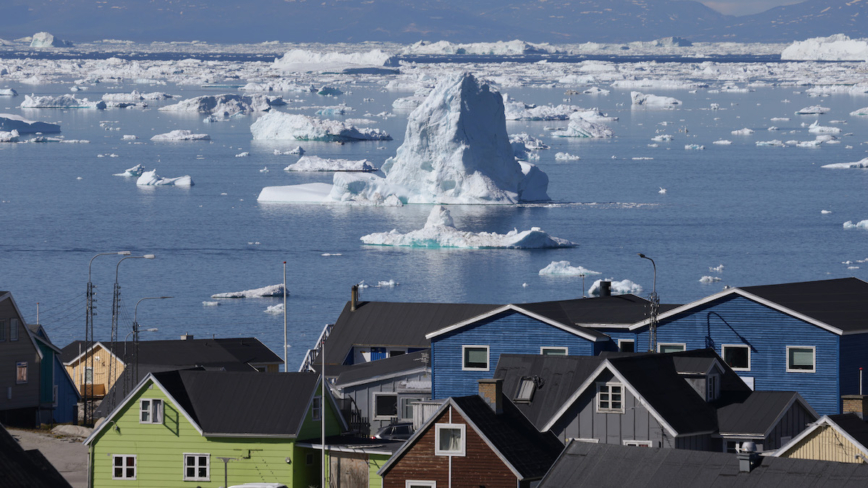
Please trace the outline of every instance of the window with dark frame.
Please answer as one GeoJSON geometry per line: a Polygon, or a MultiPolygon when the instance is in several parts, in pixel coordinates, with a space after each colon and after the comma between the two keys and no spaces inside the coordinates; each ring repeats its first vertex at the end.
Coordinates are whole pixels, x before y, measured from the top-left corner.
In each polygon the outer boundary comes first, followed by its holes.
{"type": "Polygon", "coordinates": [[[463,349],[463,369],[480,370],[489,370],[489,351],[487,347],[483,347],[465,346],[463,349]]]}
{"type": "Polygon", "coordinates": [[[515,393],[514,402],[521,403],[531,403],[536,387],[536,383],[532,377],[522,377],[519,382],[516,394],[515,393]]]}
{"type": "Polygon", "coordinates": [[[129,480],[136,480],[136,455],[113,455],[113,470],[112,479],[129,480]]]}
{"type": "Polygon", "coordinates": [[[386,418],[397,417],[398,412],[397,403],[397,394],[377,394],[374,398],[374,418],[386,418]]]}
{"type": "Polygon", "coordinates": [[[750,370],[750,350],[748,345],[724,345],[722,348],[722,355],[725,363],[730,366],[734,370],[750,370]]]}
{"type": "Polygon", "coordinates": [[[206,454],[184,454],[184,481],[210,481],[210,455],[206,454]]]}
{"type": "Polygon", "coordinates": [[[810,372],[814,372],[816,367],[815,362],[815,349],[812,347],[787,346],[787,371],[810,372]]]}

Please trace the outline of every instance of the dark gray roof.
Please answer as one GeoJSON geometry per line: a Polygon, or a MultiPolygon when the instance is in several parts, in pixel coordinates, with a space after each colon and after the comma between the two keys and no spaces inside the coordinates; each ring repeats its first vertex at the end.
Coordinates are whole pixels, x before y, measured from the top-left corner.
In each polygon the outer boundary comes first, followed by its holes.
{"type": "MultiPolygon", "coordinates": [[[[242,338],[171,340],[139,341],[138,346],[139,364],[170,365],[178,367],[205,366],[218,366],[227,369],[245,370],[249,369],[246,365],[250,363],[283,363],[282,359],[255,337],[242,338]]],[[[100,342],[122,360],[134,361],[134,342],[100,342]]],[[[85,341],[75,341],[62,349],[61,358],[65,364],[80,356],[79,351],[85,351],[85,341]]]]}
{"type": "MultiPolygon", "coordinates": [[[[737,395],[729,395],[717,404],[718,429],[721,434],[742,434],[762,436],[770,429],[795,399],[800,398],[798,393],[783,391],[753,391],[739,399],[737,395]]],[[[814,417],[813,421],[818,419],[807,410],[809,417],[814,417]]],[[[806,426],[801,425],[797,430],[802,431],[806,426]]]]}
{"type": "Polygon", "coordinates": [[[829,416],[829,419],[836,423],[844,431],[858,442],[862,444],[863,447],[868,448],[868,422],[861,419],[855,414],[851,413],[843,414],[829,416]]]}
{"type": "Polygon", "coordinates": [[[868,330],[865,318],[868,314],[868,283],[853,277],[838,279],[759,286],[739,287],[740,289],[820,321],[845,332],[868,330]]]}
{"type": "MultiPolygon", "coordinates": [[[[424,354],[430,354],[427,350],[392,357],[384,359],[354,365],[342,372],[338,377],[335,383],[336,387],[365,380],[372,380],[379,377],[395,375],[421,369],[427,365],[422,360],[424,354]]],[[[328,365],[326,369],[328,373],[328,365]]]]}
{"type": "Polygon", "coordinates": [[[318,383],[319,375],[311,373],[250,373],[183,370],[157,373],[153,375],[169,392],[206,434],[238,434],[296,436],[318,383]]]}
{"type": "Polygon", "coordinates": [[[126,395],[135,389],[138,385],[148,374],[172,371],[176,371],[182,369],[191,369],[206,370],[202,367],[190,368],[181,368],[171,365],[157,365],[139,364],[137,376],[132,373],[135,368],[125,368],[114,384],[109,390],[99,405],[94,411],[94,418],[105,418],[113,411],[116,406],[124,402],[126,395]]]}
{"type": "Polygon", "coordinates": [[[761,457],[760,465],[748,473],[740,473],[736,454],[673,449],[641,448],[604,444],[592,444],[573,441],[569,444],[540,484],[538,488],[559,488],[577,486],[580,479],[582,486],[652,488],[704,487],[715,488],[742,487],[771,488],[852,488],[868,486],[868,468],[865,464],[843,463],[769,457],[761,457]]]}
{"type": "Polygon", "coordinates": [[[680,374],[704,374],[710,369],[716,358],[711,357],[679,356],[674,356],[673,360],[676,371],[680,374]]]}
{"type": "Polygon", "coordinates": [[[30,488],[43,487],[62,488],[71,486],[58,471],[44,456],[39,450],[24,450],[17,441],[4,427],[0,425],[0,471],[2,479],[0,483],[5,488],[30,488]]]}
{"type": "MultiPolygon", "coordinates": [[[[648,318],[650,311],[650,302],[642,298],[630,294],[614,296],[519,304],[521,307],[527,310],[547,317],[561,323],[587,326],[592,324],[600,326],[610,325],[615,326],[619,325],[623,326],[630,325],[648,318]]],[[[674,305],[660,304],[660,314],[680,305],[674,305]]]]}
{"type": "Polygon", "coordinates": [[[478,429],[525,479],[539,478],[545,474],[560,454],[564,445],[550,432],[541,433],[505,398],[503,402],[503,413],[497,416],[486,402],[476,394],[471,396],[452,398],[455,403],[469,418],[478,429]]]}
{"type": "Polygon", "coordinates": [[[500,306],[495,305],[437,303],[359,302],[355,311],[350,311],[350,303],[346,304],[340,316],[334,325],[326,343],[326,364],[342,364],[354,345],[385,346],[399,346],[425,348],[430,347],[430,341],[425,338],[427,334],[491,311],[500,306]]]}

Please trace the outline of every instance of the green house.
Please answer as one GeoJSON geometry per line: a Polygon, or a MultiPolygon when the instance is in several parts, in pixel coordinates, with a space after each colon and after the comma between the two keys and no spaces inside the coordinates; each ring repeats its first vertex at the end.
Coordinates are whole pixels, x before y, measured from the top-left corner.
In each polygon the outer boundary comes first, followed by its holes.
{"type": "Polygon", "coordinates": [[[219,487],[255,483],[280,483],[290,487],[305,488],[319,486],[321,451],[298,446],[298,441],[320,439],[323,416],[327,436],[338,435],[348,429],[328,389],[323,403],[320,376],[310,373],[278,373],[264,374],[241,372],[183,370],[149,374],[124,401],[116,407],[84,443],[89,446],[90,481],[93,488],[108,486],[129,487],[219,487]]]}

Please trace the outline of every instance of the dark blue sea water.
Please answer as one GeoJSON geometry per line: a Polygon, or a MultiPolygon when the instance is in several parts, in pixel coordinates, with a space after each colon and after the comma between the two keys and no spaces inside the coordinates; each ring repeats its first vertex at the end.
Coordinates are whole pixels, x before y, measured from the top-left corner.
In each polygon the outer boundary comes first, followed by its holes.
{"type": "MultiPolygon", "coordinates": [[[[540,136],[552,147],[536,162],[550,177],[549,196],[563,205],[523,207],[454,206],[450,209],[460,229],[501,232],[538,226],[554,235],[581,243],[578,248],[557,250],[436,250],[361,246],[361,235],[395,229],[404,232],[422,227],[431,207],[375,208],[332,206],[259,205],[255,199],[263,186],[331,181],[331,174],[291,174],[282,170],[297,157],[273,155],[274,149],[288,150],[299,143],[253,143],[249,129],[253,116],[215,124],[203,123],[202,117],[159,112],[153,102],[149,110],[18,110],[23,97],[0,99],[0,112],[20,113],[32,119],[61,122],[66,139],[89,139],[91,144],[0,144],[0,289],[11,290],[27,321],[35,322],[38,302],[41,322],[58,346],[83,337],[88,260],[98,252],[129,250],[136,254],[155,253],[156,260],[127,260],[119,267],[122,290],[121,338],[130,330],[134,305],[140,297],[172,295],[172,300],[142,302],[137,313],[142,328],[159,328],[142,339],[175,338],[187,332],[197,337],[257,336],[279,353],[283,343],[283,316],[263,312],[279,299],[223,300],[218,307],[203,307],[211,294],[255,288],[282,282],[282,262],[288,262],[290,365],[296,367],[325,324],[335,321],[354,283],[395,279],[398,287],[363,289],[364,300],[507,303],[581,297],[582,278],[545,278],[537,272],[553,261],[565,260],[602,273],[601,277],[633,280],[651,292],[652,267],[638,252],[654,257],[658,268],[657,287],[663,303],[685,303],[733,286],[868,275],[868,263],[841,263],[868,258],[868,231],[842,229],[842,222],[868,219],[868,170],[820,170],[822,164],[856,161],[868,156],[868,121],[847,114],[868,104],[868,97],[841,95],[812,99],[793,88],[761,88],[751,93],[719,93],[653,90],[683,100],[684,108],[672,111],[630,110],[629,91],[615,90],[607,97],[572,96],[571,104],[598,108],[621,119],[610,124],[618,137],[608,140],[554,140],[543,127],[567,125],[553,122],[508,122],[508,131],[540,136]],[[755,147],[755,140],[812,140],[805,126],[818,118],[793,114],[798,108],[818,104],[832,108],[820,121],[845,120],[843,143],[814,149],[755,147]],[[133,180],[112,175],[140,163],[166,177],[192,175],[193,188],[138,188],[133,180]],[[182,128],[210,134],[214,142],[151,143],[151,135],[182,128]],[[675,141],[648,147],[657,130],[675,135],[675,141]],[[555,162],[557,151],[580,155],[580,161],[555,162]],[[752,136],[733,136],[730,131],[747,127],[757,130],[752,136]],[[698,281],[706,274],[723,280],[706,286],[698,281]],[[124,134],[138,135],[140,145],[120,140],[124,134]],[[685,144],[704,144],[705,151],[686,151],[685,144]],[[720,137],[734,141],[730,147],[711,144],[720,137]],[[722,273],[709,272],[709,266],[726,265],[722,273]],[[770,117],[790,117],[789,122],[770,122],[770,117]],[[713,101],[724,110],[706,110],[713,101]],[[249,150],[250,158],[234,157],[249,150]]],[[[394,141],[347,144],[301,143],[309,155],[385,161],[403,141],[407,115],[398,114],[375,124],[393,135],[394,141]]],[[[333,105],[343,101],[356,110],[349,118],[391,110],[391,102],[407,92],[384,92],[376,85],[358,85],[339,98],[286,94],[303,100],[290,106],[333,105]]],[[[97,338],[108,339],[116,257],[96,258],[92,279],[98,287],[97,338]]],[[[561,89],[505,89],[513,98],[530,103],[563,103],[561,89]]],[[[154,91],[149,87],[100,85],[77,95],[98,98],[105,92],[154,91]]],[[[10,86],[22,93],[69,94],[67,85],[10,86]]],[[[155,89],[188,97],[215,92],[195,87],[169,85],[155,89]]]]}

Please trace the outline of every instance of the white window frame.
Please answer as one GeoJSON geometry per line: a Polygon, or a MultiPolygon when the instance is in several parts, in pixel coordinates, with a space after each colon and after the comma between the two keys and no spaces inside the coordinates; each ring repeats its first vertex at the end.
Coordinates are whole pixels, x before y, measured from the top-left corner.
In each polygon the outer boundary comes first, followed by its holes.
{"type": "Polygon", "coordinates": [[[405,488],[411,488],[415,486],[421,486],[433,488],[436,488],[436,481],[409,480],[405,480],[405,488]]]}
{"type": "Polygon", "coordinates": [[[466,424],[437,423],[439,424],[435,424],[435,456],[455,456],[462,457],[466,455],[466,444],[467,440],[466,435],[466,424]],[[461,433],[461,447],[460,451],[440,451],[440,439],[441,435],[440,432],[444,429],[460,429],[461,433]]]}
{"type": "Polygon", "coordinates": [[[608,413],[623,414],[625,411],[625,388],[622,383],[614,382],[596,382],[596,389],[595,404],[597,413],[608,413]],[[611,408],[600,408],[600,396],[601,388],[606,388],[610,396],[609,403],[612,404],[611,395],[611,386],[617,386],[621,388],[621,406],[619,409],[611,408]]]}
{"type": "Polygon", "coordinates": [[[10,341],[19,341],[19,329],[20,321],[15,318],[10,319],[10,341]]]}
{"type": "Polygon", "coordinates": [[[404,414],[404,407],[412,407],[412,402],[421,402],[426,400],[424,398],[414,397],[400,397],[398,401],[398,416],[399,420],[412,420],[413,416],[405,417],[404,414]]]}
{"type": "Polygon", "coordinates": [[[624,446],[643,447],[649,447],[649,448],[653,447],[654,441],[648,440],[623,440],[622,443],[624,446]]]}
{"type": "Polygon", "coordinates": [[[16,374],[15,376],[16,380],[16,384],[27,384],[29,380],[29,369],[28,362],[16,362],[16,374]],[[24,372],[24,376],[25,376],[23,381],[19,379],[19,371],[23,366],[24,372]]]}
{"type": "Polygon", "coordinates": [[[311,406],[311,413],[312,421],[321,421],[322,417],[322,397],[318,395],[312,399],[311,406]]]}
{"type": "Polygon", "coordinates": [[[164,400],[157,398],[147,398],[143,399],[140,399],[139,422],[141,424],[154,424],[159,425],[163,424],[164,413],[165,409],[165,404],[164,400]],[[144,410],[144,405],[146,401],[148,403],[149,421],[142,421],[142,413],[144,410]],[[159,411],[159,421],[155,420],[155,414],[157,411],[155,408],[155,402],[159,402],[160,406],[159,411]]]}
{"type": "Polygon", "coordinates": [[[733,371],[751,371],[751,365],[752,367],[751,359],[752,361],[751,352],[751,347],[747,345],[743,344],[722,344],[721,347],[721,359],[723,359],[726,364],[725,355],[725,348],[746,348],[748,352],[748,364],[747,368],[738,368],[730,366],[733,371]]]}
{"type": "Polygon", "coordinates": [[[118,455],[112,455],[112,463],[111,467],[113,480],[136,480],[137,478],[138,467],[137,464],[137,455],[129,454],[120,454],[118,455]],[[128,469],[125,463],[126,462],[122,463],[122,477],[115,477],[115,459],[119,458],[123,458],[125,462],[125,459],[131,457],[134,459],[133,468],[133,477],[126,477],[126,470],[128,469]]]}
{"type": "Polygon", "coordinates": [[[816,373],[817,366],[816,355],[816,346],[786,346],[786,353],[785,358],[786,372],[799,373],[816,373]],[[808,349],[812,350],[813,356],[813,367],[811,370],[797,369],[790,369],[789,357],[790,357],[789,353],[790,349],[808,349]]]}
{"type": "Polygon", "coordinates": [[[660,353],[662,349],[663,346],[681,346],[682,348],[682,352],[686,351],[686,343],[658,343],[657,346],[657,352],[660,353]]]}
{"type": "Polygon", "coordinates": [[[462,345],[462,349],[461,360],[462,371],[490,371],[490,347],[487,345],[462,345]],[[485,349],[486,353],[486,367],[482,368],[473,368],[465,366],[465,352],[468,348],[479,349],[485,349]]]}
{"type": "MultiPolygon", "coordinates": [[[[210,453],[183,453],[183,481],[210,481],[210,469],[211,465],[210,460],[210,453]],[[187,477],[187,458],[191,456],[198,458],[201,457],[206,457],[206,477],[200,477],[196,476],[192,477],[187,477]]],[[[197,474],[199,467],[197,463],[194,468],[197,474]]]]}
{"type": "Polygon", "coordinates": [[[567,347],[555,346],[543,346],[541,347],[540,348],[540,353],[541,355],[545,355],[545,351],[548,350],[558,350],[563,351],[563,355],[565,356],[569,355],[569,348],[567,347]]]}
{"type": "Polygon", "coordinates": [[[621,348],[622,343],[626,343],[628,342],[633,344],[633,352],[636,352],[636,340],[634,339],[619,339],[618,342],[618,350],[622,352],[622,346],[621,348]]]}
{"type": "Polygon", "coordinates": [[[401,412],[397,411],[395,416],[389,416],[377,415],[377,401],[378,397],[383,396],[390,396],[395,397],[396,405],[398,407],[397,392],[376,392],[372,394],[372,399],[371,412],[373,420],[390,420],[399,416],[401,412]]]}

